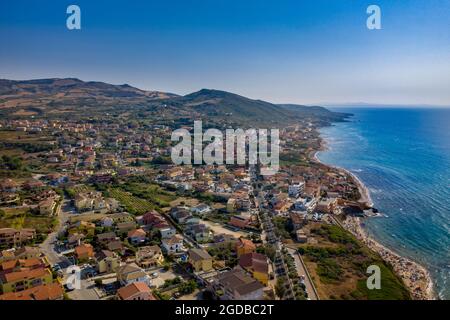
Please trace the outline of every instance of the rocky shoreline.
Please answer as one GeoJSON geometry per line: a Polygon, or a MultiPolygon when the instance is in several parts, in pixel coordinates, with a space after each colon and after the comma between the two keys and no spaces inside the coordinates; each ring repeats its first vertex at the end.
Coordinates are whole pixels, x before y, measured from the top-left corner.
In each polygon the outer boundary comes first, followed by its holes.
{"type": "MultiPolygon", "coordinates": [[[[414,300],[434,300],[436,297],[433,288],[433,283],[430,275],[427,269],[418,263],[400,255],[387,248],[369,236],[364,228],[361,218],[348,216],[343,222],[343,227],[366,245],[372,250],[378,253],[382,259],[391,265],[394,271],[403,281],[409,290],[414,300]]],[[[339,167],[323,164],[317,156],[318,151],[326,150],[326,145],[322,139],[320,150],[316,151],[312,156],[313,160],[344,173],[348,174],[358,188],[360,195],[359,202],[367,204],[367,206],[372,207],[373,203],[368,189],[356,175],[345,169],[339,167]]]]}

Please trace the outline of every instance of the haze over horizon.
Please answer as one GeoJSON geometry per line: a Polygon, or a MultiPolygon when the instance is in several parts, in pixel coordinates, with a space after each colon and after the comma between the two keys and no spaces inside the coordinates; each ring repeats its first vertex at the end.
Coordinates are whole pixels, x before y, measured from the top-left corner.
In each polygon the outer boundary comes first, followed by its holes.
{"type": "Polygon", "coordinates": [[[0,40],[9,45],[0,48],[0,78],[23,80],[36,78],[75,77],[87,81],[101,81],[116,84],[128,84],[141,89],[164,91],[184,95],[207,87],[232,92],[251,98],[277,103],[290,103],[322,105],[351,104],[361,101],[366,104],[450,106],[450,2],[445,0],[369,1],[276,1],[213,1],[199,0],[188,2],[174,0],[167,3],[160,1],[139,1],[124,4],[120,1],[96,2],[82,0],[72,2],[80,6],[82,13],[82,30],[70,31],[66,28],[68,2],[54,3],[48,0],[31,3],[21,0],[11,3],[0,2],[0,40]],[[366,7],[371,4],[378,4],[382,11],[382,30],[369,31],[366,27],[366,7]]]}

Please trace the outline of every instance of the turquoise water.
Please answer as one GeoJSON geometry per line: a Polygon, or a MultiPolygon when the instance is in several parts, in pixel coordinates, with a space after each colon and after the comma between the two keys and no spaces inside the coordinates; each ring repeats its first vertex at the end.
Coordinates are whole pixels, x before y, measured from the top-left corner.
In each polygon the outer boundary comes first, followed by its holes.
{"type": "Polygon", "coordinates": [[[410,257],[425,266],[431,273],[435,286],[435,290],[442,299],[450,299],[450,115],[450,109],[439,109],[345,108],[333,109],[355,114],[345,123],[338,123],[331,127],[321,129],[321,134],[328,144],[328,150],[319,153],[318,157],[322,162],[348,169],[360,178],[368,188],[375,206],[387,217],[366,219],[366,223],[369,234],[386,246],[403,255],[410,257]]]}

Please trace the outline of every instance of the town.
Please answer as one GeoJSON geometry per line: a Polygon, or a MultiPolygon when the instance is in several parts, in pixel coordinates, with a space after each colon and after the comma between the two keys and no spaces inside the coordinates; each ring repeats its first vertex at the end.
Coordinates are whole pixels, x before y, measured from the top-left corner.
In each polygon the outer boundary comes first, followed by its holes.
{"type": "MultiPolygon", "coordinates": [[[[181,128],[189,132],[194,130],[193,121],[188,121],[188,116],[174,115],[170,122],[166,117],[137,117],[119,108],[116,112],[62,118],[58,116],[42,118],[27,114],[0,120],[1,161],[0,200],[0,300],[56,300],[60,299],[87,300],[263,300],[370,299],[374,293],[364,287],[367,265],[380,264],[384,273],[383,284],[393,287],[388,298],[410,298],[408,290],[382,259],[347,230],[349,221],[377,213],[361,193],[361,189],[348,172],[321,164],[313,155],[323,147],[317,130],[325,121],[314,115],[280,129],[280,168],[274,175],[263,175],[260,164],[251,164],[246,157],[245,164],[175,164],[171,161],[172,131],[181,128]],[[70,280],[74,265],[79,268],[79,286],[71,286],[70,280]]],[[[228,128],[236,123],[219,118],[208,121],[208,127],[228,128]]],[[[415,273],[406,275],[419,281],[424,275],[415,273]]],[[[422,294],[418,287],[417,298],[422,294]]]]}
{"type": "Polygon", "coordinates": [[[147,308],[133,308],[132,314],[167,319],[243,317],[309,317],[320,317],[322,313],[358,317],[372,309],[385,313],[384,300],[405,318],[408,312],[417,315],[426,310],[404,300],[450,300],[450,98],[449,27],[450,1],[298,1],[70,1],[14,1],[0,1],[0,29],[5,49],[0,52],[0,306],[11,306],[13,316],[45,308],[45,316],[65,317],[69,313],[93,317],[93,313],[130,316],[126,304],[147,304],[147,308]],[[109,307],[65,308],[65,304],[97,304],[107,301],[109,307]],[[17,308],[17,301],[46,301],[29,308],[17,308]]]}

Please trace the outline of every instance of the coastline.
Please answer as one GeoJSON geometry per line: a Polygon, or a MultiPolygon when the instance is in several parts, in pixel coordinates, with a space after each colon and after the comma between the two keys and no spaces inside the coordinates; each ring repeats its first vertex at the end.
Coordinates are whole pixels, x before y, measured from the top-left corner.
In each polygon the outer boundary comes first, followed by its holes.
{"type": "Polygon", "coordinates": [[[408,258],[401,256],[378,242],[368,235],[364,228],[364,224],[360,217],[353,217],[349,216],[344,220],[342,224],[345,229],[350,232],[359,240],[372,250],[378,253],[384,261],[391,265],[394,271],[403,281],[409,290],[414,300],[434,300],[436,299],[430,274],[427,269],[418,263],[408,258]]]}
{"type": "MultiPolygon", "coordinates": [[[[436,298],[430,273],[425,267],[409,258],[401,256],[372,238],[365,229],[361,218],[348,216],[343,222],[342,226],[371,249],[379,254],[384,261],[391,265],[394,271],[403,281],[409,290],[413,299],[418,300],[435,300],[436,298]]],[[[323,151],[327,149],[326,142],[321,138],[320,148],[312,154],[312,159],[321,164],[335,169],[349,175],[358,188],[360,195],[358,202],[365,203],[370,207],[374,205],[368,189],[360,179],[353,173],[346,169],[321,162],[317,155],[319,151],[323,151]]]]}

